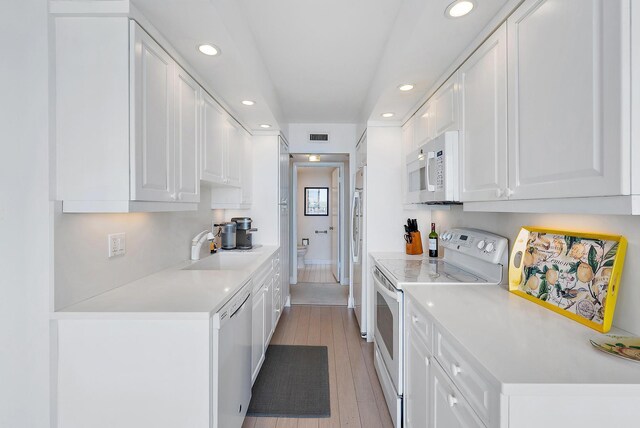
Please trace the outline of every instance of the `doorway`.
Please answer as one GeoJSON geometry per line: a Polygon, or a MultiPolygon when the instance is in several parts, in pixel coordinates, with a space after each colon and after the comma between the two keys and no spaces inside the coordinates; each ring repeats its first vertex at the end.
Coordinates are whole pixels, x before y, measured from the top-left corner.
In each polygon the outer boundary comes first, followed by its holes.
{"type": "Polygon", "coordinates": [[[345,192],[348,187],[348,155],[321,155],[332,159],[320,162],[308,162],[308,155],[294,155],[292,182],[292,251],[291,294],[292,304],[347,305],[349,300],[349,274],[348,249],[345,245],[347,235],[345,213],[348,205],[345,192]]]}

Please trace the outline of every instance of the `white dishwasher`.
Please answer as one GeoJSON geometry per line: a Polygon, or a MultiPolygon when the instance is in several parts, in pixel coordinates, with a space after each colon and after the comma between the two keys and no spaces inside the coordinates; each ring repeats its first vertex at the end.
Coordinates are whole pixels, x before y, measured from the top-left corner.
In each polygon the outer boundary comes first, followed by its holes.
{"type": "Polygon", "coordinates": [[[248,281],[241,289],[227,304],[212,317],[212,371],[217,378],[213,380],[211,423],[213,428],[241,428],[248,408],[251,396],[251,334],[252,320],[251,281],[248,281]]]}

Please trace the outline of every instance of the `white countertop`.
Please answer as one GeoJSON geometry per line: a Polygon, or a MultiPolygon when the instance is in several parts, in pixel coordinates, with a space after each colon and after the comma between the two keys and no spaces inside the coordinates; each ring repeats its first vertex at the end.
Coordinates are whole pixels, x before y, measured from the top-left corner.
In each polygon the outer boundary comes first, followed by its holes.
{"type": "MultiPolygon", "coordinates": [[[[427,286],[414,284],[405,286],[406,294],[436,320],[436,325],[447,332],[481,364],[500,383],[503,394],[535,394],[540,393],[549,394],[549,386],[579,394],[583,392],[618,395],[622,393],[640,395],[640,364],[606,354],[593,348],[588,340],[599,333],[574,321],[539,306],[507,291],[506,286],[486,285],[431,285],[427,286]]],[[[613,328],[608,334],[631,335],[624,331],[613,328]]]]}
{"type": "Polygon", "coordinates": [[[169,268],[119,287],[94,297],[61,309],[52,313],[51,318],[57,319],[207,319],[217,312],[260,268],[280,248],[276,246],[263,246],[255,250],[256,256],[247,266],[237,270],[182,270],[197,262],[185,261],[169,268]]]}
{"type": "MultiPolygon", "coordinates": [[[[423,311],[433,318],[437,327],[447,333],[479,363],[494,379],[500,386],[503,393],[515,395],[549,394],[551,384],[558,392],[587,393],[608,394],[617,395],[621,393],[640,396],[640,364],[597,351],[588,341],[601,333],[508,292],[507,285],[456,285],[420,284],[403,282],[405,296],[418,303],[423,311]]],[[[428,255],[411,256],[400,252],[376,252],[369,255],[375,259],[398,259],[405,260],[428,259],[428,255]]],[[[632,335],[614,327],[608,334],[632,335]]]]}

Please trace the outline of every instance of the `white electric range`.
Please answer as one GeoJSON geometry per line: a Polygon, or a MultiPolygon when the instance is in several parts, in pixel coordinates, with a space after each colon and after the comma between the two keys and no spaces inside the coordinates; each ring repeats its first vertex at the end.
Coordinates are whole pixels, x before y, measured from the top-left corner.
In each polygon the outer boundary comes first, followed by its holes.
{"type": "Polygon", "coordinates": [[[508,262],[508,239],[482,230],[463,228],[455,228],[441,234],[440,245],[444,252],[444,258],[433,259],[423,256],[409,256],[402,253],[371,253],[374,262],[373,271],[374,287],[375,365],[395,427],[400,427],[402,423],[402,403],[404,388],[404,298],[403,287],[410,285],[416,286],[485,285],[503,283],[503,272],[508,262]]]}

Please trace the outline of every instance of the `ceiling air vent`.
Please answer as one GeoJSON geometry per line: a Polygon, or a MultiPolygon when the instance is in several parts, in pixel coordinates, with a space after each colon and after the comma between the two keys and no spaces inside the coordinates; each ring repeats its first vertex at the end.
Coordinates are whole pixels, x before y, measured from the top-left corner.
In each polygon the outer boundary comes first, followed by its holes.
{"type": "Polygon", "coordinates": [[[325,133],[311,133],[313,134],[309,134],[309,141],[315,143],[328,143],[329,141],[329,135],[325,133]]]}

